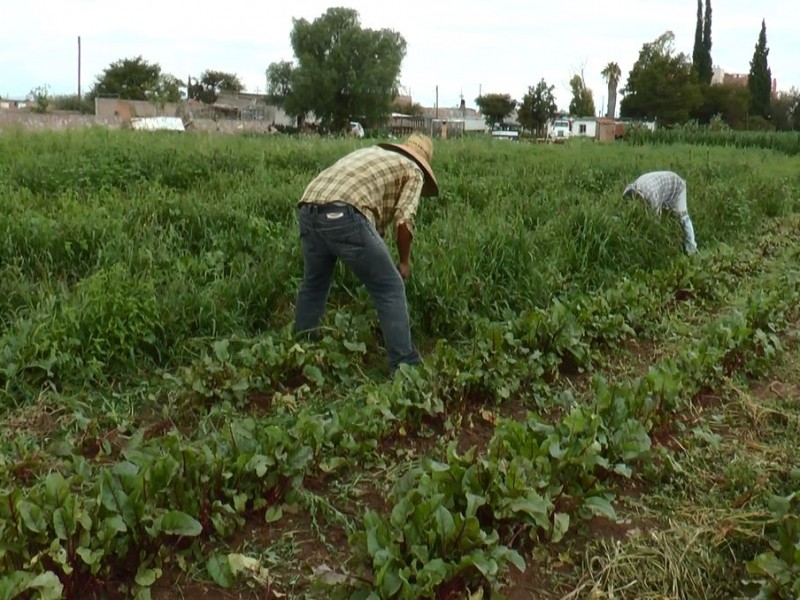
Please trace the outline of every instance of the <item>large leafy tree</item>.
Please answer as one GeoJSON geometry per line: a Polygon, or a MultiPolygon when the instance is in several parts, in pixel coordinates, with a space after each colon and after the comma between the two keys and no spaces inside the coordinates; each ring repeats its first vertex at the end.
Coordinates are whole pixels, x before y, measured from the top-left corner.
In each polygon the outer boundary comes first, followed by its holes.
{"type": "Polygon", "coordinates": [[[768,63],[769,50],[767,46],[766,25],[762,19],[762,26],[751,62],[748,80],[748,88],[750,92],[750,114],[758,116],[769,117],[770,108],[772,75],[768,63]]]}
{"type": "Polygon", "coordinates": [[[292,90],[292,82],[294,74],[294,64],[290,61],[281,61],[270,64],[266,72],[268,89],[267,90],[270,101],[284,108],[288,100],[291,96],[292,90]]]}
{"type": "Polygon", "coordinates": [[[575,74],[570,81],[570,85],[572,92],[572,98],[569,107],[570,114],[579,117],[594,116],[595,112],[595,107],[592,90],[587,88],[584,80],[582,76],[575,74]]]}
{"type": "Polygon", "coordinates": [[[491,129],[498,125],[502,126],[504,121],[513,111],[516,107],[517,103],[509,94],[501,94],[494,93],[482,95],[475,99],[476,104],[483,115],[486,123],[491,129]]]}
{"type": "Polygon", "coordinates": [[[543,134],[548,122],[553,119],[557,109],[554,93],[555,85],[550,85],[542,78],[535,87],[529,87],[527,93],[524,95],[518,111],[518,120],[524,127],[541,135],[543,134]]]}
{"type": "Polygon", "coordinates": [[[691,113],[700,105],[702,98],[690,60],[684,53],[674,54],[674,33],[667,31],[652,42],[644,44],[637,60],[629,74],[621,106],[621,116],[635,118],[656,119],[665,124],[670,124],[687,121],[691,113]]]}
{"type": "Polygon", "coordinates": [[[289,114],[300,115],[312,112],[320,119],[324,128],[330,131],[348,130],[350,119],[357,118],[369,124],[377,124],[388,116],[391,104],[397,93],[400,70],[406,51],[406,42],[400,34],[390,29],[373,30],[361,27],[358,12],[347,8],[330,8],[321,16],[311,22],[304,19],[294,19],[290,39],[297,63],[272,63],[268,70],[270,93],[281,96],[284,108],[289,114]]]}
{"type": "Polygon", "coordinates": [[[771,116],[775,129],[786,131],[791,130],[800,131],[800,90],[793,88],[787,92],[781,92],[772,98],[771,109],[771,116]]]}
{"type": "Polygon", "coordinates": [[[616,109],[618,87],[621,76],[621,70],[619,66],[616,62],[609,62],[601,72],[602,77],[606,80],[608,88],[608,108],[606,113],[606,117],[612,119],[615,117],[616,109]]]}
{"type": "Polygon", "coordinates": [[[151,63],[145,60],[140,56],[121,59],[110,64],[97,79],[89,95],[92,100],[98,96],[115,96],[126,99],[135,100],[147,100],[149,95],[159,84],[159,80],[162,74],[161,68],[158,63],[151,63]]]}
{"type": "Polygon", "coordinates": [[[200,77],[188,85],[188,97],[208,104],[212,104],[217,101],[220,92],[239,92],[244,90],[244,86],[236,74],[214,70],[205,70],[200,77]]]}
{"type": "Polygon", "coordinates": [[[735,85],[711,85],[702,87],[701,91],[702,99],[701,103],[691,115],[703,124],[710,123],[715,116],[720,116],[731,128],[745,128],[749,103],[749,93],[746,87],[735,85]]]}
{"type": "Polygon", "coordinates": [[[295,74],[295,65],[290,61],[280,61],[270,64],[266,72],[267,78],[267,92],[270,102],[282,108],[289,115],[295,117],[299,128],[308,113],[307,103],[302,102],[300,98],[293,93],[293,81],[295,74]]]}

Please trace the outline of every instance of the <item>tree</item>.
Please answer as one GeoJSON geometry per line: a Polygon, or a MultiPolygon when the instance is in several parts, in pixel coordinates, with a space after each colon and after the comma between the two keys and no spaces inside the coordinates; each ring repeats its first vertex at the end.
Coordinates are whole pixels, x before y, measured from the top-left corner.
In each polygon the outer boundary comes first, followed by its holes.
{"type": "Polygon", "coordinates": [[[552,120],[557,110],[557,106],[553,92],[554,92],[555,86],[547,84],[543,77],[535,87],[529,87],[527,92],[523,98],[518,111],[518,120],[525,127],[541,136],[544,132],[549,121],[552,120]]]}
{"type": "Polygon", "coordinates": [[[116,61],[110,64],[97,79],[89,95],[92,100],[98,96],[115,96],[126,99],[135,100],[146,100],[148,92],[154,89],[158,84],[161,73],[161,68],[159,64],[146,62],[143,57],[139,56],[132,59],[127,58],[116,61]]]}
{"type": "Polygon", "coordinates": [[[615,62],[609,62],[601,72],[601,74],[606,81],[608,86],[608,107],[606,117],[612,119],[615,117],[616,110],[617,90],[621,75],[621,71],[619,65],[615,62]]]}
{"type": "Polygon", "coordinates": [[[267,93],[271,102],[279,106],[284,107],[292,91],[292,82],[294,71],[294,66],[292,62],[288,61],[281,61],[270,64],[266,72],[267,80],[267,93]]]}
{"type": "Polygon", "coordinates": [[[788,92],[782,92],[773,97],[771,104],[771,116],[776,130],[787,131],[800,131],[800,90],[793,88],[788,92]]]}
{"type": "Polygon", "coordinates": [[[706,85],[710,85],[713,75],[713,62],[711,54],[712,42],[711,38],[712,12],[711,4],[710,0],[706,0],[705,8],[704,23],[703,38],[704,58],[703,67],[699,73],[700,77],[700,81],[706,85]]]}
{"type": "Polygon", "coordinates": [[[751,115],[769,118],[770,108],[772,75],[768,63],[769,50],[767,46],[766,28],[765,21],[762,19],[762,26],[751,62],[748,80],[748,88],[750,92],[750,111],[751,115]]]}
{"type": "Polygon", "coordinates": [[[394,112],[412,116],[422,116],[424,113],[424,109],[419,103],[403,101],[399,99],[395,99],[391,106],[391,111],[394,112]]]}
{"type": "Polygon", "coordinates": [[[637,60],[629,74],[621,106],[621,116],[635,118],[656,119],[666,124],[685,122],[693,111],[701,104],[702,98],[691,63],[685,53],[674,54],[674,33],[667,31],[652,42],[644,44],[637,60]]]}
{"type": "Polygon", "coordinates": [[[592,90],[586,88],[583,76],[575,74],[570,81],[570,86],[572,90],[572,99],[569,106],[569,110],[570,114],[579,117],[594,116],[595,112],[595,107],[592,90]]]}
{"type": "Polygon", "coordinates": [[[244,86],[237,75],[221,71],[211,70],[206,70],[201,74],[200,78],[195,80],[195,83],[189,83],[188,88],[188,97],[195,100],[208,104],[214,104],[217,100],[220,92],[240,92],[244,90],[244,86]]]}
{"type": "Polygon", "coordinates": [[[148,100],[156,106],[159,110],[163,110],[166,104],[179,102],[183,98],[183,93],[181,89],[184,83],[172,75],[168,74],[161,74],[153,87],[146,92],[148,100]]]}
{"type": "Polygon", "coordinates": [[[486,123],[492,130],[497,125],[502,126],[505,118],[509,116],[516,107],[517,103],[509,94],[495,94],[482,95],[475,99],[476,104],[479,108],[484,117],[486,123]]]}
{"type": "Polygon", "coordinates": [[[35,104],[33,111],[37,113],[46,113],[51,103],[52,99],[49,90],[50,90],[49,85],[45,84],[45,85],[35,87],[30,91],[29,96],[35,104]]]}
{"type": "Polygon", "coordinates": [[[295,67],[291,61],[281,61],[270,64],[267,70],[267,93],[269,101],[279,107],[283,108],[287,115],[293,116],[296,120],[299,129],[308,111],[300,102],[300,98],[293,93],[293,83],[295,67]]]}
{"type": "Polygon", "coordinates": [[[699,74],[703,68],[705,54],[705,50],[703,42],[703,9],[702,0],[697,0],[697,6],[696,25],[692,59],[693,67],[699,78],[699,74]]]}
{"type": "Polygon", "coordinates": [[[705,15],[703,15],[702,0],[698,0],[697,5],[697,18],[694,45],[692,59],[692,65],[700,83],[706,85],[710,85],[713,74],[713,64],[711,54],[711,49],[712,45],[711,38],[711,5],[710,0],[706,0],[705,7],[705,15]]]}
{"type": "Polygon", "coordinates": [[[377,124],[385,120],[398,90],[398,81],[401,65],[406,53],[406,42],[399,33],[388,29],[376,30],[361,28],[357,10],[339,7],[329,9],[312,23],[304,19],[294,19],[290,37],[297,64],[292,67],[289,79],[282,77],[290,71],[285,66],[274,62],[267,71],[277,75],[270,87],[275,94],[284,94],[284,108],[289,114],[300,115],[312,112],[321,120],[323,128],[332,131],[348,130],[351,119],[357,118],[369,124],[377,124]]]}
{"type": "Polygon", "coordinates": [[[742,129],[746,126],[749,101],[749,93],[746,87],[735,85],[710,85],[701,87],[702,102],[691,115],[703,124],[708,124],[716,117],[721,117],[731,128],[742,129]]]}

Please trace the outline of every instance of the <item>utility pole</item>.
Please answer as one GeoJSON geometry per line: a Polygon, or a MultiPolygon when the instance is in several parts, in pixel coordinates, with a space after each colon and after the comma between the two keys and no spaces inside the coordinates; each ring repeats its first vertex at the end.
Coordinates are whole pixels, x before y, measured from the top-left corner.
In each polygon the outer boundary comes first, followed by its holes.
{"type": "Polygon", "coordinates": [[[438,120],[439,114],[439,96],[438,85],[436,85],[436,90],[435,95],[436,93],[435,100],[435,116],[438,120]]]}
{"type": "Polygon", "coordinates": [[[81,38],[79,35],[77,39],[78,45],[78,82],[77,91],[79,101],[81,98],[81,38]]]}

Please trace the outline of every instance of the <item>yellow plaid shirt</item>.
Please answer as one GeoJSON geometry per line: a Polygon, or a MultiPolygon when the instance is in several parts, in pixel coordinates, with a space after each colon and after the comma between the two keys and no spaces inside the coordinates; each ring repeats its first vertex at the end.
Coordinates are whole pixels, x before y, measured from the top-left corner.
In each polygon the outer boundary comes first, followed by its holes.
{"type": "Polygon", "coordinates": [[[345,202],[357,208],[375,227],[383,237],[390,222],[405,223],[413,235],[413,222],[418,206],[424,179],[421,169],[411,160],[396,152],[375,146],[353,151],[323,171],[308,185],[299,203],[324,204],[337,201],[345,202]]]}

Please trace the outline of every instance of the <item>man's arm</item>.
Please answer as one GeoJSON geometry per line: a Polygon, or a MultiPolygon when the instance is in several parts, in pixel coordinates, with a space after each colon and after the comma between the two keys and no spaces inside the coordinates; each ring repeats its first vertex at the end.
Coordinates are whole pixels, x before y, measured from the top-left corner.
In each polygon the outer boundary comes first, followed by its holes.
{"type": "Polygon", "coordinates": [[[405,281],[410,277],[410,260],[411,244],[413,236],[413,221],[419,201],[423,182],[422,172],[415,168],[404,184],[397,203],[395,216],[396,228],[396,241],[399,257],[398,270],[405,281]]]}
{"type": "Polygon", "coordinates": [[[407,280],[410,274],[410,259],[411,243],[413,238],[413,234],[406,223],[400,222],[396,228],[396,242],[398,251],[399,259],[398,269],[404,280],[407,280]]]}

